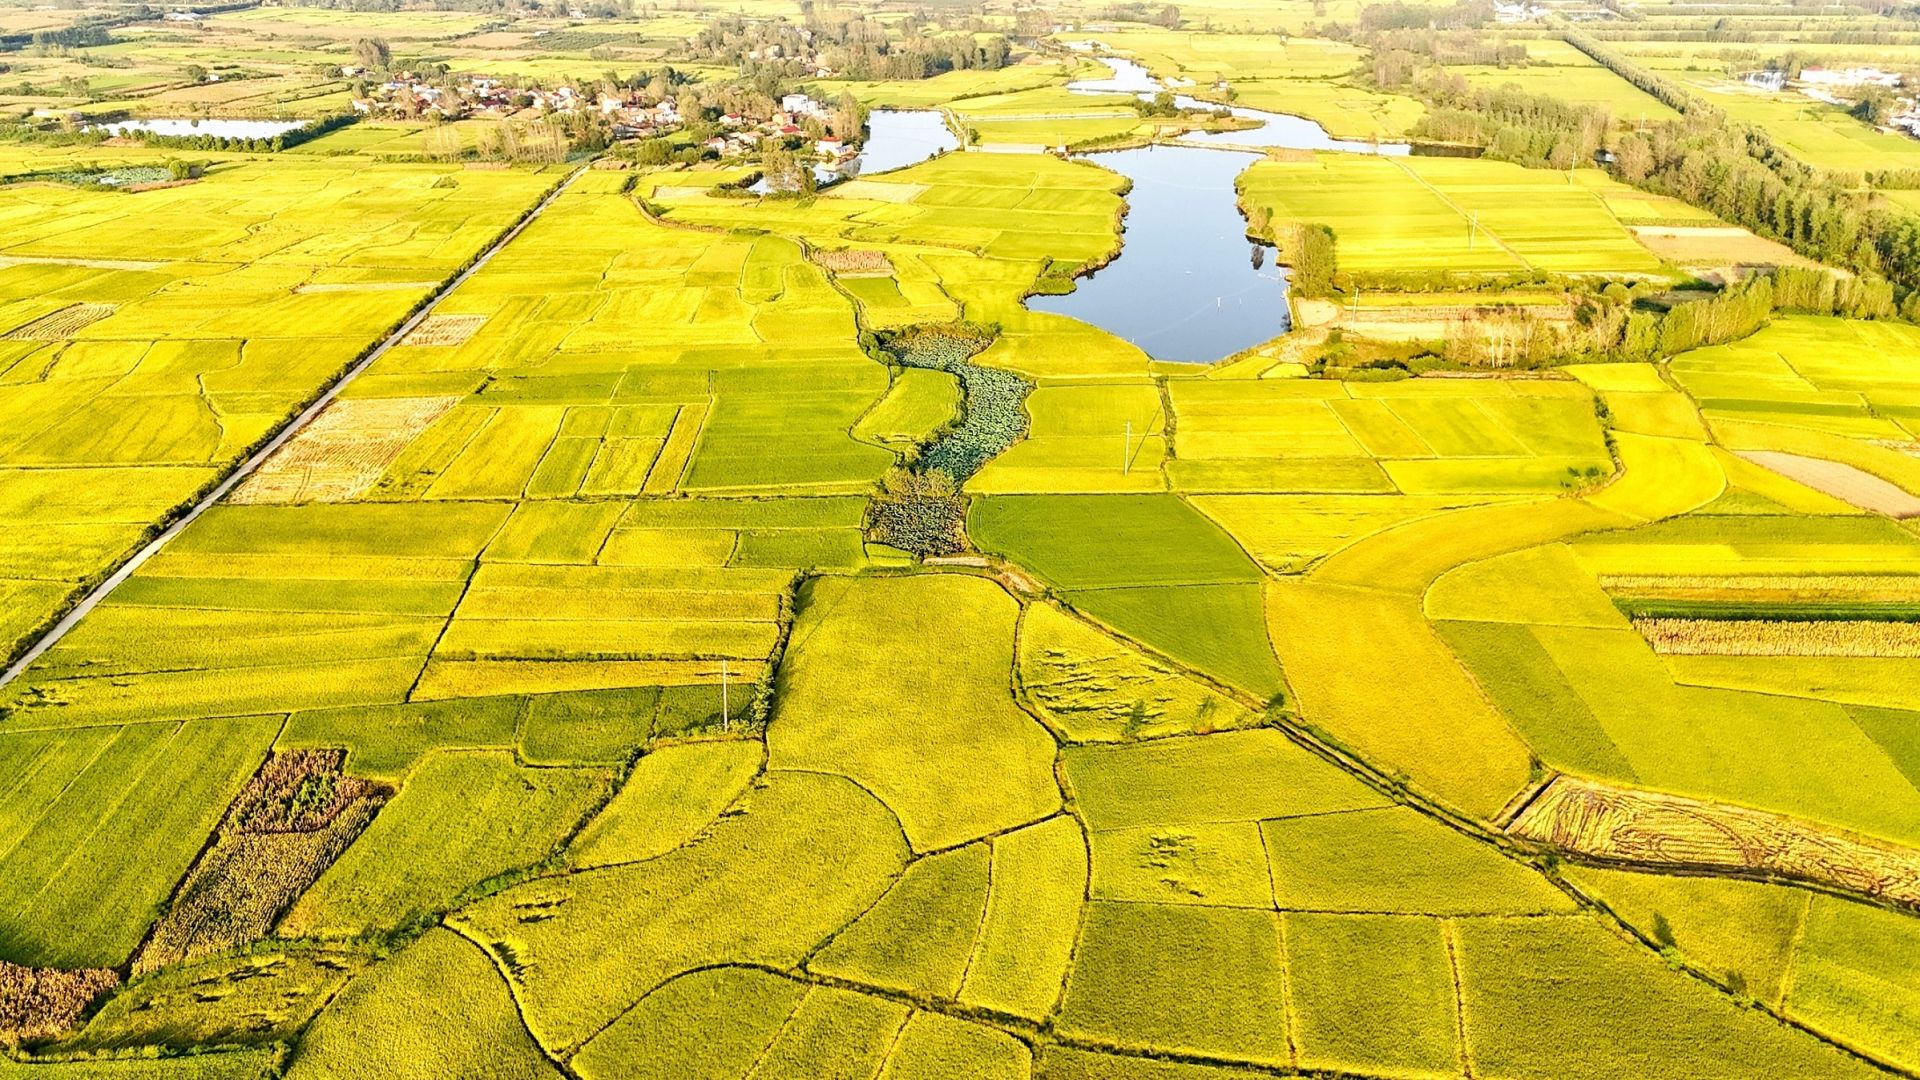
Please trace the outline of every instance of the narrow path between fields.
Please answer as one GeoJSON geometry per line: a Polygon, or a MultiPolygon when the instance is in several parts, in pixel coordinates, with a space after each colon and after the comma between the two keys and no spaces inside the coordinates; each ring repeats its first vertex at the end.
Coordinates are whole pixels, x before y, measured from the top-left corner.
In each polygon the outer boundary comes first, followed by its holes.
{"type": "Polygon", "coordinates": [[[560,183],[464,269],[441,286],[411,317],[397,327],[313,401],[168,527],[129,558],[89,592],[0,674],[0,688],[10,683],[92,611],[103,600],[142,565],[250,475],[318,416],[348,385],[434,312],[440,302],[475,274],[557,200],[590,166],[581,166],[560,183]]]}

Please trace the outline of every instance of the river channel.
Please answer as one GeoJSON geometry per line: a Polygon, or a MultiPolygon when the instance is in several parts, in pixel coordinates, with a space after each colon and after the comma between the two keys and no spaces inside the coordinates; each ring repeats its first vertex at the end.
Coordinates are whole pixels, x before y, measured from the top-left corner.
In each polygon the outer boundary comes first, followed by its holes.
{"type": "MultiPolygon", "coordinates": [[[[1234,179],[1260,157],[1238,147],[1285,148],[1401,156],[1411,153],[1411,144],[1334,139],[1316,122],[1296,116],[1232,106],[1233,114],[1260,126],[1233,132],[1189,134],[1176,144],[1082,156],[1131,179],[1123,251],[1115,261],[1081,280],[1073,294],[1029,298],[1029,309],[1079,318],[1128,340],[1157,360],[1207,364],[1271,340],[1290,329],[1285,275],[1272,248],[1247,241],[1234,179]]],[[[1149,99],[1165,89],[1144,67],[1121,58],[1100,58],[1114,74],[1110,78],[1075,82],[1068,89],[1087,94],[1123,94],[1149,99]]],[[[1178,94],[1175,103],[1183,108],[1220,108],[1217,104],[1178,94]]]]}

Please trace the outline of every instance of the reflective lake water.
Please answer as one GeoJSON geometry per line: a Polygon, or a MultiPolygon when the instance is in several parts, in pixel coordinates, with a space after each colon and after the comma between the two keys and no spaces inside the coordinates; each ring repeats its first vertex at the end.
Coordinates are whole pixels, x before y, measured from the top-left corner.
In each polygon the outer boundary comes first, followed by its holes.
{"type": "MultiPolygon", "coordinates": [[[[868,117],[868,136],[859,154],[848,162],[837,165],[820,164],[813,167],[816,183],[824,185],[843,179],[880,173],[910,166],[959,147],[958,140],[947,126],[943,114],[932,110],[873,110],[868,117]]],[[[760,195],[768,194],[771,189],[763,178],[746,189],[760,195]]]]}
{"type": "Polygon", "coordinates": [[[1246,223],[1236,207],[1234,180],[1257,157],[1248,153],[1160,146],[1089,156],[1089,160],[1132,179],[1123,254],[1108,266],[1082,279],[1071,295],[1030,297],[1029,309],[1071,316],[1100,327],[1131,342],[1157,360],[1209,363],[1267,341],[1290,329],[1285,282],[1272,248],[1253,245],[1245,237],[1246,223]]]}
{"type": "Polygon", "coordinates": [[[88,126],[94,129],[123,133],[130,131],[141,131],[163,136],[185,136],[206,135],[229,138],[244,138],[248,139],[269,138],[289,132],[304,125],[303,121],[213,119],[139,119],[105,122],[88,126]]]}
{"type": "MultiPolygon", "coordinates": [[[[1232,106],[1233,115],[1261,124],[1248,130],[1185,135],[1183,144],[1083,156],[1132,179],[1123,250],[1113,263],[1080,281],[1071,295],[1030,297],[1028,309],[1076,317],[1132,342],[1156,360],[1210,363],[1268,341],[1291,329],[1285,278],[1273,248],[1253,245],[1245,238],[1246,222],[1238,208],[1234,179],[1260,157],[1228,147],[1265,147],[1336,151],[1398,156],[1410,153],[1411,145],[1334,139],[1318,123],[1296,116],[1232,106]]],[[[1073,82],[1068,88],[1086,94],[1124,94],[1148,99],[1165,89],[1144,67],[1132,61],[1103,57],[1111,78],[1073,82]]],[[[1212,109],[1222,106],[1177,94],[1178,107],[1212,109]]]]}
{"type": "Polygon", "coordinates": [[[867,139],[857,159],[859,175],[870,175],[916,164],[946,151],[958,149],[959,143],[940,112],[929,110],[875,110],[869,114],[867,139]]]}
{"type": "MultiPolygon", "coordinates": [[[[1406,157],[1412,149],[1409,143],[1335,139],[1317,122],[1299,116],[1236,106],[1227,106],[1235,117],[1260,123],[1258,128],[1229,132],[1188,134],[1183,142],[1232,146],[1327,150],[1406,157]]],[[[1074,92],[1094,94],[1127,93],[1148,100],[1166,88],[1141,65],[1126,59],[1103,57],[1099,60],[1114,73],[1109,79],[1075,81],[1067,87],[1074,92]]],[[[1181,109],[1219,109],[1223,105],[1176,93],[1174,103],[1181,109]]]]}

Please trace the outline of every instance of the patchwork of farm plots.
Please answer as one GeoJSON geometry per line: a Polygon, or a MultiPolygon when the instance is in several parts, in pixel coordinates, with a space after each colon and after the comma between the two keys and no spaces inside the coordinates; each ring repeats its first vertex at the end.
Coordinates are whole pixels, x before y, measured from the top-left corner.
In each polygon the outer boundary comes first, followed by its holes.
{"type": "Polygon", "coordinates": [[[1310,161],[1258,162],[1240,180],[1245,205],[1267,209],[1275,219],[1323,223],[1335,231],[1341,269],[1373,278],[1452,271],[1500,273],[1533,269],[1572,274],[1661,275],[1662,261],[1639,243],[1610,210],[1606,196],[1629,191],[1597,172],[1560,173],[1526,169],[1506,163],[1450,158],[1391,158],[1317,153],[1310,161]]]}
{"type": "Polygon", "coordinates": [[[669,221],[713,227],[752,226],[796,237],[823,251],[852,248],[882,252],[891,274],[846,276],[838,284],[860,302],[865,323],[879,327],[963,319],[999,325],[1001,334],[980,362],[1036,375],[1105,377],[1143,374],[1149,361],[1136,347],[1068,317],[1028,311],[1021,302],[1042,272],[1067,273],[1109,260],[1117,249],[1123,179],[1108,170],[1046,156],[954,154],[908,169],[846,183],[811,201],[749,203],[706,195],[706,188],[672,188],[675,174],[663,176],[649,194],[669,221]]]}
{"type": "Polygon", "coordinates": [[[80,583],[100,575],[162,518],[220,475],[500,234],[558,178],[519,171],[472,172],[446,167],[232,160],[190,185],[133,193],[46,186],[14,186],[0,223],[0,489],[0,654],[11,654],[22,637],[53,615],[80,583]]]}
{"type": "MultiPolygon", "coordinates": [[[[957,154],[800,200],[735,200],[699,187],[737,172],[586,173],[258,469],[0,692],[0,991],[30,979],[114,988],[67,1033],[27,1039],[34,1065],[0,1056],[0,1076],[817,1077],[1211,1080],[1296,1072],[1367,1076],[1867,1077],[1920,1068],[1920,923],[1891,905],[1920,895],[1920,529],[1901,512],[1920,490],[1920,333],[1888,324],[1783,317],[1752,338],[1651,365],[1579,365],[1548,375],[1346,382],[1166,368],[1092,326],[1024,310],[1021,297],[1117,251],[1121,179],[1055,157],[957,154]],[[954,370],[889,367],[861,348],[863,332],[963,320],[999,331],[972,363],[1030,379],[1021,439],[964,480],[966,534],[982,558],[919,566],[866,532],[878,482],[977,404],[954,370]]],[[[34,188],[1,244],[1,502],[22,567],[110,533],[48,593],[7,586],[46,610],[257,441],[559,178],[296,155],[223,166],[200,184],[128,195],[34,188]]],[[[1667,274],[1620,221],[1675,219],[1671,206],[1599,180],[1473,161],[1322,158],[1257,166],[1248,201],[1335,227],[1349,269],[1667,274]]],[[[1002,74],[948,84],[983,118],[1054,99],[1058,89],[1002,74]]],[[[219,16],[357,33],[375,14],[265,9],[219,16]]],[[[1194,73],[1213,60],[1145,29],[1132,46],[1194,73]]],[[[1303,41],[1301,64],[1330,73],[1348,54],[1303,41]]]]}
{"type": "Polygon", "coordinates": [[[1227,33],[1205,35],[1131,27],[1115,32],[1101,32],[1087,38],[1140,63],[1159,77],[1189,85],[1201,98],[1215,95],[1218,82],[1231,81],[1233,104],[1307,117],[1323,125],[1334,137],[1356,139],[1404,137],[1421,118],[1425,107],[1412,98],[1374,91],[1345,78],[1363,65],[1366,53],[1354,45],[1324,39],[1227,33]]]}
{"type": "Polygon", "coordinates": [[[1526,94],[1547,96],[1573,104],[1598,106],[1607,109],[1616,121],[1638,125],[1678,120],[1679,113],[1577,50],[1558,42],[1529,43],[1530,63],[1517,67],[1497,67],[1486,65],[1450,65],[1447,72],[1464,77],[1473,86],[1490,89],[1513,87],[1526,94]],[[1539,56],[1533,46],[1541,43],[1563,46],[1539,56]]]}

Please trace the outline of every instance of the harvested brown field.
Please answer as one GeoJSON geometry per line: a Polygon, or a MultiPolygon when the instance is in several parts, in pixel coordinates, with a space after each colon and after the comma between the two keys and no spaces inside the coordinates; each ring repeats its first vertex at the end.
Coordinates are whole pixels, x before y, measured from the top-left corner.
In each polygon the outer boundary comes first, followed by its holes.
{"type": "Polygon", "coordinates": [[[1675,655],[1742,656],[1920,657],[1920,623],[1862,620],[1793,621],[1750,619],[1639,618],[1633,623],[1657,653],[1675,655]]]}
{"type": "Polygon", "coordinates": [[[886,254],[881,251],[866,249],[841,249],[837,250],[816,250],[809,253],[812,261],[839,276],[848,277],[892,277],[895,270],[886,254]]]}
{"type": "Polygon", "coordinates": [[[1636,240],[1660,257],[1681,266],[1720,268],[1743,266],[1804,266],[1813,264],[1784,245],[1758,236],[1745,229],[1734,226],[1669,226],[1637,225],[1628,227],[1636,240]]]}
{"type": "Polygon", "coordinates": [[[929,185],[921,184],[854,179],[835,185],[821,193],[826,196],[859,199],[902,204],[912,202],[921,194],[930,189],[929,185]]]}
{"type": "Polygon", "coordinates": [[[34,320],[7,333],[4,337],[13,340],[55,341],[69,339],[88,326],[113,314],[116,309],[113,304],[93,303],[71,305],[34,320]]]}
{"type": "Polygon", "coordinates": [[[405,336],[400,344],[410,346],[456,346],[462,344],[474,335],[486,321],[487,316],[478,314],[430,315],[405,336]]]}
{"type": "Polygon", "coordinates": [[[1920,517],[1920,497],[1886,480],[1848,464],[1783,452],[1754,450],[1739,452],[1740,456],[1814,489],[1860,508],[1898,518],[1920,517]]]}
{"type": "Polygon", "coordinates": [[[1552,780],[1506,829],[1510,835],[1611,862],[1636,865],[1772,875],[1815,882],[1912,905],[1920,905],[1920,853],[1854,837],[1780,815],[1657,793],[1617,788],[1560,775],[1552,780]]]}
{"type": "Polygon", "coordinates": [[[14,1048],[26,1042],[53,1038],[67,1031],[95,998],[118,984],[119,978],[113,971],[104,969],[61,970],[25,967],[0,960],[0,1048],[14,1048]]]}
{"type": "Polygon", "coordinates": [[[367,826],[391,792],[384,786],[342,774],[344,750],[295,750],[274,754],[233,801],[213,843],[195,864],[134,962],[136,974],[223,952],[264,938],[278,919],[367,826]]]}
{"type": "Polygon", "coordinates": [[[351,501],[369,489],[408,445],[460,399],[456,397],[340,399],[332,403],[233,492],[232,501],[243,504],[351,501]]]}

